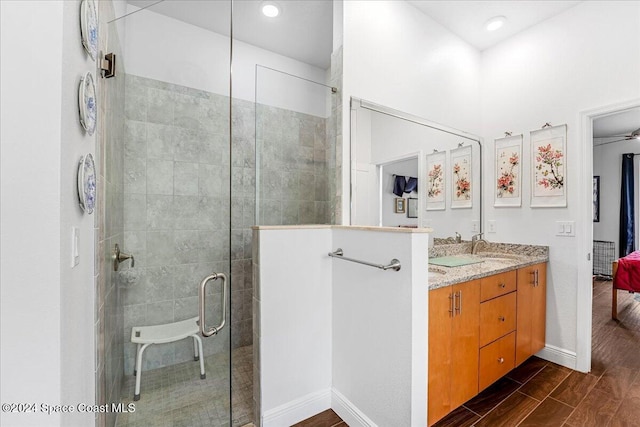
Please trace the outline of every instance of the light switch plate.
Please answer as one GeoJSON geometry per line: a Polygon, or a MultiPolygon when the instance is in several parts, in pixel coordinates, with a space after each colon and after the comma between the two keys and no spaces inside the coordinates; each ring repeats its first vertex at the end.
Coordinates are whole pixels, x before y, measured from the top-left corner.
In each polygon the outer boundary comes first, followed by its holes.
{"type": "Polygon", "coordinates": [[[497,232],[497,228],[496,221],[494,220],[489,220],[487,223],[488,232],[491,233],[495,233],[497,232]]]}
{"type": "Polygon", "coordinates": [[[556,235],[564,237],[575,237],[575,221],[556,221],[556,235]]]}
{"type": "Polygon", "coordinates": [[[478,233],[479,231],[479,220],[472,220],[471,225],[471,231],[475,233],[478,233]]]}

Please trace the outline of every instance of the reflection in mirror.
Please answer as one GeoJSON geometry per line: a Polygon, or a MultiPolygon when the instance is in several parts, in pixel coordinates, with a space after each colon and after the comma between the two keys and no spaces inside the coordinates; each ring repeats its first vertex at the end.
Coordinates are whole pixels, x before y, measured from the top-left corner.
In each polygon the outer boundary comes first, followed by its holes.
{"type": "Polygon", "coordinates": [[[351,147],[352,165],[351,224],[358,225],[417,227],[429,227],[433,229],[432,236],[438,239],[453,237],[459,232],[464,240],[470,240],[472,235],[481,232],[482,198],[481,143],[479,137],[432,122],[425,119],[356,98],[351,98],[351,147]],[[395,207],[397,198],[417,199],[417,214],[413,215],[408,211],[397,213],[395,207]]]}

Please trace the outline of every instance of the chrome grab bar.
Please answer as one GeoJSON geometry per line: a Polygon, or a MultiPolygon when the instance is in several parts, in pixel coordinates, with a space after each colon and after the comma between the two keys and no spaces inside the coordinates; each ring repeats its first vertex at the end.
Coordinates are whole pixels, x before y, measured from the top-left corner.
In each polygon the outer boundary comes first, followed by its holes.
{"type": "Polygon", "coordinates": [[[130,267],[133,268],[135,264],[135,262],[133,254],[128,254],[121,252],[118,244],[116,242],[114,249],[112,259],[113,257],[113,263],[114,271],[118,271],[119,264],[128,259],[132,260],[131,261],[130,267]]]}
{"type": "Polygon", "coordinates": [[[388,265],[377,264],[359,260],[343,256],[343,251],[340,247],[336,251],[328,253],[329,256],[365,265],[381,269],[386,271],[387,270],[392,269],[395,271],[399,271],[401,268],[401,262],[397,259],[392,259],[388,265]]]}
{"type": "Polygon", "coordinates": [[[213,273],[202,280],[199,289],[199,328],[200,332],[203,337],[209,337],[218,333],[225,326],[226,318],[227,294],[228,293],[227,278],[225,274],[221,273],[213,273]],[[207,328],[205,318],[205,309],[206,287],[208,283],[213,280],[217,280],[218,278],[222,279],[223,294],[222,315],[222,319],[220,323],[217,327],[213,327],[207,328]]]}

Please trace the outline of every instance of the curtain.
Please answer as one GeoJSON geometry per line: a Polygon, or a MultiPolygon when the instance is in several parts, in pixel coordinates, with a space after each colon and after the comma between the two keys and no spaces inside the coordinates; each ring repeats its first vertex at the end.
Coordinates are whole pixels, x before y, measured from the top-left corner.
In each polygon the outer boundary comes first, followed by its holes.
{"type": "Polygon", "coordinates": [[[620,217],[619,246],[619,256],[624,257],[635,250],[634,207],[634,154],[630,153],[626,153],[622,155],[622,177],[621,194],[620,217]]]}

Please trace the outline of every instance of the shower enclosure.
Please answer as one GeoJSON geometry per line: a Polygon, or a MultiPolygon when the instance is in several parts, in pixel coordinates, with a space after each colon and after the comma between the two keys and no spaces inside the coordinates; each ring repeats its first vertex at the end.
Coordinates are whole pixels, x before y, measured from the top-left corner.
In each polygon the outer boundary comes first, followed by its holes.
{"type": "MultiPolygon", "coordinates": [[[[97,404],[135,404],[135,411],[97,414],[97,426],[242,426],[259,421],[260,408],[258,350],[259,333],[254,330],[254,306],[259,304],[252,281],[252,225],[334,223],[336,191],[336,98],[325,67],[307,64],[255,44],[264,30],[255,25],[259,1],[130,0],[126,2],[99,1],[101,52],[116,54],[117,77],[100,80],[99,173],[97,308],[96,328],[97,356],[96,388],[97,404]],[[207,326],[225,325],[208,338],[197,332],[202,342],[202,353],[188,330],[175,333],[185,321],[195,329],[203,311],[207,326]],[[135,262],[120,262],[115,272],[113,254],[116,243],[123,253],[134,255],[135,262]],[[204,294],[199,296],[205,278],[213,274],[225,275],[230,292],[223,292],[223,279],[207,281],[204,294]],[[154,335],[136,367],[137,353],[151,331],[154,335]],[[137,391],[136,374],[141,382],[137,391]]],[[[288,13],[320,4],[326,9],[332,2],[290,2],[288,13]]]]}

